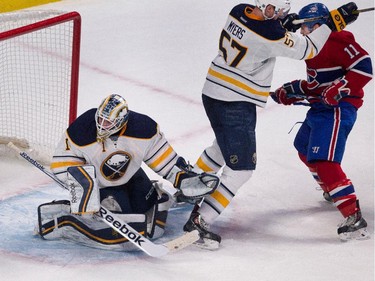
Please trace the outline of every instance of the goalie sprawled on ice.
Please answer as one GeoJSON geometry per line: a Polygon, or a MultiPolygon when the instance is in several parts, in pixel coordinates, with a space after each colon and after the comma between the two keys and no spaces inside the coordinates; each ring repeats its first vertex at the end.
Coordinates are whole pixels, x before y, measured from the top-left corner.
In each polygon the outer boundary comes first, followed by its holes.
{"type": "Polygon", "coordinates": [[[169,209],[174,199],[160,188],[161,184],[155,181],[151,181],[141,167],[142,162],[147,164],[152,170],[172,183],[176,190],[175,196],[182,200],[195,200],[213,192],[220,182],[216,176],[204,173],[198,174],[191,171],[183,158],[176,153],[159,129],[158,124],[148,116],[128,110],[127,102],[119,95],[110,95],[104,99],[98,108],[90,109],[75,120],[67,129],[57,147],[52,160],[51,169],[56,177],[66,184],[70,194],[70,200],[62,200],[45,203],[38,207],[38,233],[45,239],[58,239],[63,238],[94,247],[123,250],[129,248],[134,249],[126,238],[121,237],[97,216],[93,216],[103,206],[114,213],[145,237],[157,238],[163,235],[169,209]]]}

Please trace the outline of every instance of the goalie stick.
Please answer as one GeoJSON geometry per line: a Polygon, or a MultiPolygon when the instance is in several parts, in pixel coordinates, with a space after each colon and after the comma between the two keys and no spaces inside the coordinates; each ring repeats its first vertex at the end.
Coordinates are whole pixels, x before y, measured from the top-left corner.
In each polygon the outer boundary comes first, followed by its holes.
{"type": "MultiPolygon", "coordinates": [[[[314,21],[324,18],[324,16],[320,16],[318,17],[309,18],[301,19],[297,19],[292,22],[295,25],[302,24],[302,23],[314,21]]],[[[358,13],[373,11],[375,8],[373,7],[370,8],[360,9],[354,12],[354,14],[360,14],[358,13]]]]}
{"type": "MultiPolygon", "coordinates": [[[[199,232],[196,230],[188,232],[177,238],[163,244],[156,244],[139,233],[115,214],[103,206],[100,206],[100,210],[95,215],[102,219],[102,221],[128,240],[148,255],[154,257],[160,257],[172,252],[182,249],[196,242],[199,238],[199,232]]],[[[63,188],[69,190],[67,186],[50,171],[37,161],[31,157],[25,152],[21,150],[10,141],[7,146],[14,150],[16,152],[23,158],[37,168],[63,188]]]]}

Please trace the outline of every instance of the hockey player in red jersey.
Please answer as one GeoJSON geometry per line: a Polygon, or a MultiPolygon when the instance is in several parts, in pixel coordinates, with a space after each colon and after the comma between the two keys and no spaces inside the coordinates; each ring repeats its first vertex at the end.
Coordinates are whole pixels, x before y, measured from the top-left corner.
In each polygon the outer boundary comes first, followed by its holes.
{"type": "MultiPolygon", "coordinates": [[[[323,194],[325,199],[333,202],[346,220],[338,227],[338,235],[342,240],[355,239],[366,239],[369,235],[366,229],[367,224],[362,216],[358,201],[353,184],[343,171],[341,165],[341,161],[343,157],[348,136],[355,123],[358,109],[362,106],[364,93],[363,88],[372,78],[372,62],[368,54],[356,41],[352,33],[345,31],[340,32],[332,32],[328,40],[319,54],[315,57],[306,61],[307,73],[307,80],[295,80],[285,84],[276,90],[272,96],[276,102],[286,105],[305,99],[309,101],[311,107],[308,111],[305,119],[295,138],[294,145],[302,161],[308,168],[324,192],[323,194]]],[[[327,22],[329,15],[329,11],[325,5],[320,3],[313,3],[302,8],[297,16],[302,19],[320,17],[320,19],[303,23],[301,27],[301,34],[308,36],[311,32],[327,22]]]]}
{"type": "MultiPolygon", "coordinates": [[[[255,134],[257,106],[265,107],[269,95],[276,58],[280,56],[298,60],[305,60],[316,56],[322,48],[329,36],[332,30],[337,30],[338,26],[334,24],[337,17],[333,17],[331,22],[327,25],[323,25],[307,37],[298,33],[288,32],[279,19],[285,19],[292,20],[287,15],[290,8],[290,0],[255,0],[255,6],[247,4],[236,5],[230,12],[219,39],[219,53],[211,63],[202,92],[202,99],[205,110],[215,135],[212,145],[206,148],[195,163],[195,170],[216,173],[221,170],[220,185],[211,195],[205,197],[202,202],[196,204],[187,223],[183,226],[185,231],[199,230],[202,240],[198,241],[203,247],[218,248],[221,240],[220,236],[210,231],[209,227],[230,203],[238,191],[251,177],[256,167],[256,138],[255,134]]],[[[339,17],[342,24],[339,29],[356,19],[351,15],[356,6],[344,5],[334,11],[339,17]]]]}

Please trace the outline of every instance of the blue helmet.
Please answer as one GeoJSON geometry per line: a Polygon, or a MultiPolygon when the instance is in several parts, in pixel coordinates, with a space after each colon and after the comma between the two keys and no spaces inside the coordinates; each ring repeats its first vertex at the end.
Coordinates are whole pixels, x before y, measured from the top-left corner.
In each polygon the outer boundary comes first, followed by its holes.
{"type": "Polygon", "coordinates": [[[312,21],[305,22],[302,24],[306,25],[310,32],[313,30],[313,26],[316,24],[323,25],[321,24],[326,24],[329,17],[330,13],[328,9],[324,4],[320,3],[314,3],[307,5],[300,10],[299,13],[299,18],[302,19],[320,17],[322,18],[312,21]]]}

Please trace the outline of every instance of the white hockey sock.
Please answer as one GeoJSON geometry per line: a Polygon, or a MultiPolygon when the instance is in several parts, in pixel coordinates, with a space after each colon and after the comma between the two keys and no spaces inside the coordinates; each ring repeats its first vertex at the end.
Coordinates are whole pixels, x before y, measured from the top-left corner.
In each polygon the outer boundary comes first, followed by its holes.
{"type": "Polygon", "coordinates": [[[251,178],[253,171],[251,170],[243,170],[239,171],[233,170],[226,166],[225,166],[222,173],[221,178],[221,182],[219,186],[215,192],[205,198],[199,210],[199,212],[208,224],[212,224],[213,222],[229,204],[241,186],[247,182],[251,178]]]}

